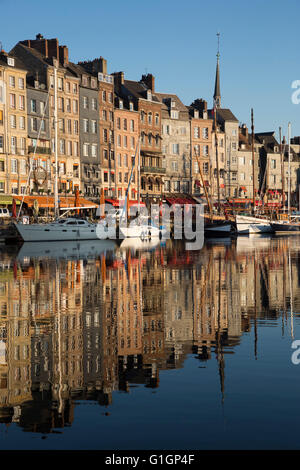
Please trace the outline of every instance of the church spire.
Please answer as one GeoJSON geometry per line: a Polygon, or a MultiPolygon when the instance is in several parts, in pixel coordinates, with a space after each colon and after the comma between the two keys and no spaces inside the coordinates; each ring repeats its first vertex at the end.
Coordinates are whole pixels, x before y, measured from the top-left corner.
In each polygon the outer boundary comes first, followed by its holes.
{"type": "Polygon", "coordinates": [[[215,84],[214,97],[213,95],[214,101],[214,107],[216,108],[220,108],[221,106],[221,102],[220,83],[219,62],[220,53],[219,52],[219,43],[220,33],[217,33],[218,43],[217,60],[216,73],[215,84]]]}

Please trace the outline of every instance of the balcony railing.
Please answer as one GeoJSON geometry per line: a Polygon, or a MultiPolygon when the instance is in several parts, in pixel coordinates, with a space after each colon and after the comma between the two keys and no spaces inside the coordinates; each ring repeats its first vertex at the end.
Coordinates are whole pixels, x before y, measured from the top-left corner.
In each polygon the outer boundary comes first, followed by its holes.
{"type": "MultiPolygon", "coordinates": [[[[36,147],[36,153],[45,154],[51,154],[51,149],[46,147],[36,147]]],[[[33,146],[28,146],[28,153],[34,153],[35,147],[33,146]]]]}
{"type": "Polygon", "coordinates": [[[158,167],[143,166],[142,168],[141,166],[141,173],[158,173],[162,174],[166,173],[166,168],[158,167]]]}

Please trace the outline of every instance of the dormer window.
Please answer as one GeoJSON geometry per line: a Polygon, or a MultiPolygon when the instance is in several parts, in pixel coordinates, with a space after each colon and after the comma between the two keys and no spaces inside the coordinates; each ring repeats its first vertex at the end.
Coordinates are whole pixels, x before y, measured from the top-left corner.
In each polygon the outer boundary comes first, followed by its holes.
{"type": "Polygon", "coordinates": [[[15,65],[15,59],[10,57],[7,57],[7,64],[10,66],[14,67],[15,65]]]}
{"type": "Polygon", "coordinates": [[[131,102],[129,102],[129,107],[130,111],[133,111],[134,110],[133,103],[131,102]]]}
{"type": "Polygon", "coordinates": [[[151,90],[148,89],[147,92],[147,100],[151,101],[152,99],[152,94],[151,90]]]}
{"type": "Polygon", "coordinates": [[[173,100],[171,100],[171,108],[174,108],[175,106],[175,101],[173,100]]]}
{"type": "Polygon", "coordinates": [[[199,116],[199,111],[198,110],[194,110],[194,118],[197,118],[198,120],[199,116]]]}
{"type": "Polygon", "coordinates": [[[120,99],[119,102],[119,109],[123,109],[123,100],[120,99]]]}
{"type": "Polygon", "coordinates": [[[179,117],[179,112],[176,110],[171,110],[171,118],[174,119],[178,119],[179,117]]]}
{"type": "Polygon", "coordinates": [[[82,79],[83,86],[87,86],[87,77],[85,76],[83,76],[82,79]]]}

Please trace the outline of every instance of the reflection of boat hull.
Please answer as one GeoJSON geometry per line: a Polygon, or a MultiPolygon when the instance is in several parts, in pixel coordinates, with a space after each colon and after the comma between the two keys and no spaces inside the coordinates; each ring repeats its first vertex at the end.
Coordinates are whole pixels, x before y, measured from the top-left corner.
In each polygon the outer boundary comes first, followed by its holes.
{"type": "Polygon", "coordinates": [[[236,221],[237,233],[241,234],[258,233],[272,233],[273,231],[270,221],[267,219],[261,219],[256,217],[237,215],[236,217],[236,221]]]}
{"type": "Polygon", "coordinates": [[[141,250],[145,250],[145,251],[153,249],[160,245],[161,241],[156,237],[157,238],[143,240],[134,238],[127,238],[122,241],[120,245],[121,250],[122,249],[141,250]]]}
{"type": "Polygon", "coordinates": [[[160,238],[164,236],[165,230],[151,225],[134,225],[132,226],[124,227],[120,227],[120,231],[121,235],[125,238],[136,238],[142,240],[153,238],[160,238]]]}
{"type": "Polygon", "coordinates": [[[222,222],[220,223],[217,222],[213,223],[205,223],[204,228],[204,232],[205,236],[210,237],[229,237],[232,230],[232,225],[228,222],[222,222]]]}
{"type": "Polygon", "coordinates": [[[110,240],[96,240],[92,241],[86,241],[76,242],[72,241],[51,243],[47,242],[26,242],[21,246],[17,258],[21,261],[27,258],[74,259],[84,259],[93,258],[108,251],[113,251],[116,245],[114,241],[110,240]]]}
{"type": "Polygon", "coordinates": [[[273,231],[276,233],[283,233],[281,234],[288,233],[296,233],[294,234],[300,233],[300,224],[296,223],[288,223],[290,222],[285,223],[279,222],[275,222],[271,224],[272,226],[273,231]]]}

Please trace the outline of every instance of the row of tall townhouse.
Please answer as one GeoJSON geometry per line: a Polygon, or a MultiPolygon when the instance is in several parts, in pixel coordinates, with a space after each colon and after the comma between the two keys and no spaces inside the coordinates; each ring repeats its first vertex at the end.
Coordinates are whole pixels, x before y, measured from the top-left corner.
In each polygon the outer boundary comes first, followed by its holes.
{"type": "MultiPolygon", "coordinates": [[[[137,199],[139,186],[142,200],[157,202],[170,193],[181,193],[204,196],[206,187],[208,193],[215,201],[219,194],[221,199],[236,197],[252,198],[254,189],[275,197],[283,190],[287,193],[288,167],[287,144],[280,145],[276,140],[274,132],[256,133],[254,137],[254,185],[253,173],[252,137],[245,124],[241,125],[230,109],[221,107],[221,100],[218,56],[213,109],[208,109],[206,100],[196,99],[187,107],[176,94],[162,93],[155,91],[155,77],[151,74],[143,75],[140,81],[126,80],[123,72],[107,73],[107,61],[102,58],[74,63],[69,60],[68,48],[59,44],[58,39],[46,39],[39,33],[34,40],[19,41],[8,54],[1,50],[0,57],[0,193],[7,195],[27,193],[53,193],[55,169],[54,80],[54,69],[57,68],[58,188],[61,194],[73,193],[77,187],[85,197],[98,200],[102,189],[106,198],[124,198],[130,181],[130,199],[137,199]],[[281,162],[281,151],[284,155],[283,169],[281,162]]],[[[293,138],[291,152],[292,193],[297,192],[300,158],[300,140],[293,138]]]]}

